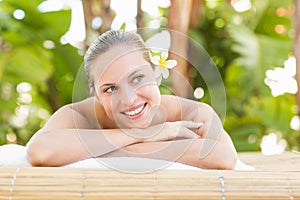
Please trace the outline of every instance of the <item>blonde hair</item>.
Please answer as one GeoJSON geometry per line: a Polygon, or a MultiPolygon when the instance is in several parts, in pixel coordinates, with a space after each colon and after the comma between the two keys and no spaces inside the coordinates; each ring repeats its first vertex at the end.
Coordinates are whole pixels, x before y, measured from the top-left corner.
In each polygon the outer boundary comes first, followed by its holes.
{"type": "Polygon", "coordinates": [[[140,35],[131,32],[127,32],[120,30],[111,30],[106,32],[101,35],[91,44],[84,57],[84,66],[86,74],[88,79],[90,92],[91,95],[95,93],[95,88],[94,81],[91,68],[93,61],[100,55],[106,52],[111,48],[117,45],[125,44],[127,45],[131,45],[135,47],[139,50],[143,51],[143,55],[145,59],[146,60],[150,62],[150,58],[148,49],[147,49],[143,40],[140,35]]]}

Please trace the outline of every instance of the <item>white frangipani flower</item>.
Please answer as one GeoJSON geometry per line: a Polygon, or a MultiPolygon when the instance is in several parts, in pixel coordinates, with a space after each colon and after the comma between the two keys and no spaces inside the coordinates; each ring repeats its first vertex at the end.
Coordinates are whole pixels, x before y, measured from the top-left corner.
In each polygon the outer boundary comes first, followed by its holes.
{"type": "Polygon", "coordinates": [[[177,65],[177,61],[175,60],[167,60],[168,56],[168,51],[164,51],[166,50],[162,51],[160,56],[156,56],[152,57],[151,55],[151,62],[155,65],[156,65],[154,73],[155,77],[159,77],[161,75],[166,79],[169,75],[169,70],[167,69],[170,69],[176,66],[177,65]]]}

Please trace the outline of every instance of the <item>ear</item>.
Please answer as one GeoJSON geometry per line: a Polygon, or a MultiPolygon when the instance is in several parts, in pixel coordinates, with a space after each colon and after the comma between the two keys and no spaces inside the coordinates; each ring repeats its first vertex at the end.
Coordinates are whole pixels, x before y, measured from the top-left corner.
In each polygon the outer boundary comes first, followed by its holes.
{"type": "Polygon", "coordinates": [[[156,78],[157,85],[159,86],[161,84],[162,80],[162,76],[160,74],[160,76],[156,78]]]}

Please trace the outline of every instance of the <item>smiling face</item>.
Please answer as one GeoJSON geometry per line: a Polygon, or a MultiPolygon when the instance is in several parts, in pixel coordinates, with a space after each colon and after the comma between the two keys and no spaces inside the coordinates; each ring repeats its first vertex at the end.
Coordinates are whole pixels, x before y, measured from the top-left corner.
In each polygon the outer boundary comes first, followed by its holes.
{"type": "Polygon", "coordinates": [[[113,47],[108,51],[96,58],[93,64],[95,85],[96,95],[98,100],[103,107],[108,117],[116,123],[121,128],[132,128],[130,127],[145,128],[151,124],[155,111],[159,107],[161,98],[160,93],[158,88],[159,82],[154,76],[154,72],[149,62],[145,61],[142,50],[135,50],[127,45],[121,45],[123,46],[113,47]]]}

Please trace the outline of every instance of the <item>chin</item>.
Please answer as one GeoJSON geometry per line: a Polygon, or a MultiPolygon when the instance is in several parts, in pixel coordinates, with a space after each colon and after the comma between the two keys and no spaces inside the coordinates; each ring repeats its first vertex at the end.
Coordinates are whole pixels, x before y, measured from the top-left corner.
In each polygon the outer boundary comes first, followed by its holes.
{"type": "Polygon", "coordinates": [[[149,127],[151,123],[152,122],[149,122],[145,123],[137,124],[136,128],[143,128],[141,129],[149,127]]]}
{"type": "Polygon", "coordinates": [[[145,121],[136,122],[138,121],[132,121],[129,123],[129,127],[132,128],[141,128],[141,129],[149,127],[151,125],[151,121],[147,121],[149,120],[145,121]]]}
{"type": "Polygon", "coordinates": [[[135,120],[126,121],[128,120],[124,121],[118,120],[117,125],[120,129],[125,128],[125,129],[128,128],[139,128],[141,129],[149,127],[151,124],[151,120],[146,120],[134,121],[135,120]]]}

